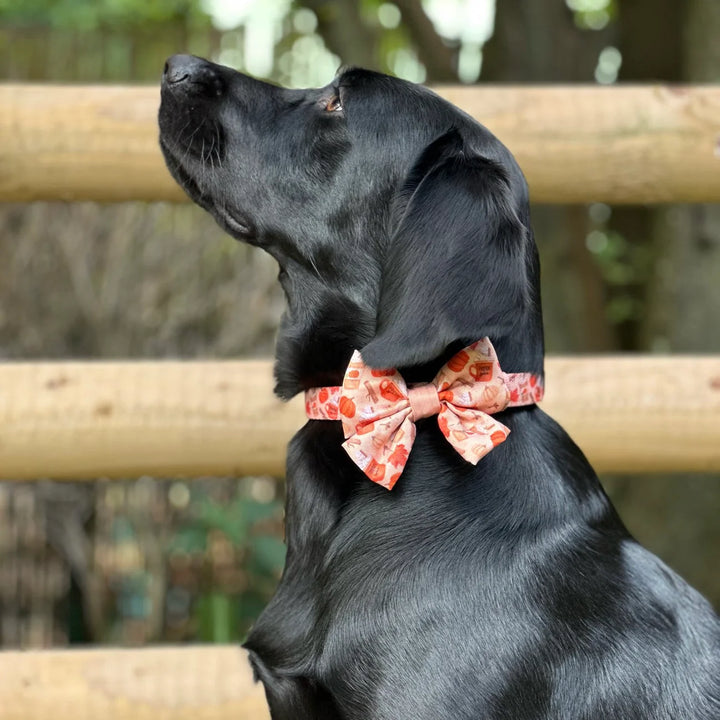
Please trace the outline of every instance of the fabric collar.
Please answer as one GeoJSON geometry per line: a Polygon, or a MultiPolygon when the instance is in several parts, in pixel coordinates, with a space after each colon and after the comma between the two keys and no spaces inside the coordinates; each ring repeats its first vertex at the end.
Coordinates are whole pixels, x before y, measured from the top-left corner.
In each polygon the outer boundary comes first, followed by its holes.
{"type": "Polygon", "coordinates": [[[353,353],[341,386],[313,388],[305,392],[306,416],[316,420],[341,420],[345,439],[343,447],[351,458],[371,480],[391,490],[404,470],[416,434],[415,421],[438,414],[438,425],[448,441],[464,459],[474,465],[494,447],[505,441],[511,430],[490,416],[509,407],[532,405],[542,400],[544,390],[542,377],[529,373],[506,373],[501,370],[493,344],[485,337],[457,353],[440,370],[432,382],[409,387],[396,369],[372,369],[365,365],[358,350],[353,353]]]}

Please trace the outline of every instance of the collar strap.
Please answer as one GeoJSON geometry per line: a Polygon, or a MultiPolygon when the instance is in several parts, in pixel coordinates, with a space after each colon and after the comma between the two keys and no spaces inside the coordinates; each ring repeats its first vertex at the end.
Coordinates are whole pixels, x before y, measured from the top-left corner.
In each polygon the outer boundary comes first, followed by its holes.
{"type": "Polygon", "coordinates": [[[534,404],[543,398],[543,382],[540,376],[528,373],[506,373],[501,370],[494,348],[488,338],[483,338],[456,354],[440,370],[432,382],[408,387],[397,369],[372,369],[365,365],[359,352],[355,351],[345,374],[342,386],[313,388],[305,392],[306,416],[316,420],[341,420],[345,438],[343,445],[351,459],[375,482],[391,490],[403,471],[416,434],[415,421],[438,414],[438,424],[445,437],[464,459],[474,464],[508,436],[509,429],[490,416],[507,408],[534,404]]]}

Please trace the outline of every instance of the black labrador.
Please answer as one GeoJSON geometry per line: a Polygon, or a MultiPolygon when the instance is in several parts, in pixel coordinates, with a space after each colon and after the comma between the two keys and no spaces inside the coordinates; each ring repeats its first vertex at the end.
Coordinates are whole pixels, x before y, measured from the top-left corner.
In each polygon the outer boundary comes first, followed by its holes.
{"type": "MultiPolygon", "coordinates": [[[[536,406],[508,408],[496,416],[512,433],[475,466],[463,460],[443,438],[436,419],[418,420],[416,441],[403,475],[391,493],[368,480],[343,450],[341,423],[311,419],[290,442],[287,466],[287,562],[279,588],[245,642],[257,676],[264,684],[273,720],[543,720],[717,720],[720,716],[720,624],[709,603],[628,534],[583,455],[561,427],[536,406]]],[[[527,185],[512,155],[486,128],[424,87],[363,69],[344,69],[327,88],[286,90],[192,56],[174,56],[163,72],[160,140],[169,169],[187,193],[237,239],[262,247],[277,260],[288,305],[277,340],[276,393],[286,399],[312,387],[339,385],[355,348],[371,368],[399,368],[409,383],[429,381],[441,365],[467,344],[488,335],[506,372],[542,373],[544,352],[537,252],[530,224],[527,185]]]]}

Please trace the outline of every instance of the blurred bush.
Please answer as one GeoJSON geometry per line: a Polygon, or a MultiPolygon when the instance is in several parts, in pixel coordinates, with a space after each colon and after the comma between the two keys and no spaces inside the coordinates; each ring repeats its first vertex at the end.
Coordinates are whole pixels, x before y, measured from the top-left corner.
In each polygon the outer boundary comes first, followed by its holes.
{"type": "Polygon", "coordinates": [[[283,568],[282,501],[277,480],[264,477],[161,482],[148,477],[129,482],[61,483],[42,482],[34,486],[0,484],[0,645],[34,647],[56,644],[96,642],[129,645],[161,641],[240,642],[252,622],[270,597],[283,568]]]}

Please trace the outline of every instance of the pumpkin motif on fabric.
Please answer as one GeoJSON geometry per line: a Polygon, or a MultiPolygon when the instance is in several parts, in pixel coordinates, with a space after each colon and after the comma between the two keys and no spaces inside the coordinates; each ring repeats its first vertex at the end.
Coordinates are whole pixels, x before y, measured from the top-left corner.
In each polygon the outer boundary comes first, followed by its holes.
{"type": "Polygon", "coordinates": [[[464,350],[460,350],[447,364],[448,368],[454,372],[461,372],[465,367],[470,359],[470,355],[464,350]]]}
{"type": "Polygon", "coordinates": [[[350,398],[346,396],[342,396],[338,404],[339,412],[344,416],[348,418],[354,417],[356,413],[356,407],[354,402],[350,398]]]}

